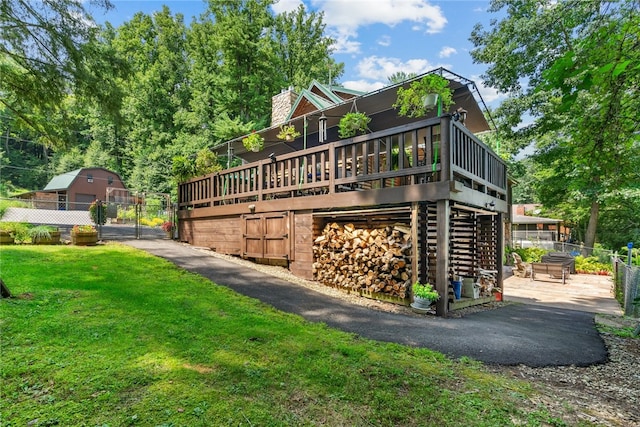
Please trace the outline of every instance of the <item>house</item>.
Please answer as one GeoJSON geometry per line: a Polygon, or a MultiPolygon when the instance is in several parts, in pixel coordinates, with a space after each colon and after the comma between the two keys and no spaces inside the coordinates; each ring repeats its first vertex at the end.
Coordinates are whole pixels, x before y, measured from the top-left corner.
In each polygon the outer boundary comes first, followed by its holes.
{"type": "Polygon", "coordinates": [[[36,208],[43,209],[70,210],[88,210],[90,204],[97,199],[105,201],[110,199],[114,201],[114,196],[120,193],[128,196],[128,192],[118,173],[100,167],[82,168],[55,176],[49,182],[42,190],[19,195],[21,199],[31,200],[36,208]]]}
{"type": "Polygon", "coordinates": [[[242,165],[180,183],[178,189],[179,238],[184,242],[260,262],[279,263],[298,276],[367,296],[404,303],[411,303],[411,285],[417,281],[432,283],[442,297],[436,304],[436,313],[441,316],[463,304],[481,303],[494,299],[491,290],[503,286],[502,267],[504,222],[509,212],[507,171],[505,162],[474,134],[490,130],[481,107],[483,103],[474,82],[443,69],[432,71],[446,78],[453,93],[453,111],[466,110],[466,118],[448,112],[438,115],[436,111],[418,118],[400,117],[393,107],[399,87],[407,87],[422,76],[366,94],[360,94],[314,82],[309,89],[298,94],[287,91],[275,96],[274,105],[288,105],[286,113],[274,110],[272,127],[257,132],[265,139],[265,148],[258,153],[244,149],[241,137],[228,142],[218,150],[244,159],[242,165]],[[338,124],[341,117],[352,111],[364,112],[371,118],[367,133],[346,139],[338,138],[338,124]],[[482,284],[483,297],[457,300],[453,297],[452,278],[467,277],[482,284]],[[300,135],[292,142],[277,140],[281,123],[295,126],[300,135]]]}
{"type": "Polygon", "coordinates": [[[566,227],[561,219],[546,218],[537,216],[539,214],[541,205],[537,204],[520,204],[512,206],[512,216],[511,220],[512,238],[513,247],[526,247],[537,246],[553,250],[555,242],[564,242],[568,240],[570,233],[570,229],[566,227]]]}

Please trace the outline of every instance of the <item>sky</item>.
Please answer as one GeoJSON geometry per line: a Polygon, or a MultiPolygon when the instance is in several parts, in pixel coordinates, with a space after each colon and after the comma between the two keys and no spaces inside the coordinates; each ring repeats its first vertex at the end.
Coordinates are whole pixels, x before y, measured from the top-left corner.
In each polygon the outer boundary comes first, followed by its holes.
{"type": "MultiPolygon", "coordinates": [[[[499,15],[487,12],[489,2],[480,0],[455,0],[439,1],[417,0],[304,0],[307,10],[323,12],[327,34],[336,40],[334,59],[345,64],[345,71],[339,82],[345,87],[368,92],[389,85],[388,77],[398,71],[420,74],[442,66],[475,82],[485,102],[495,108],[503,97],[494,90],[483,85],[481,75],[487,69],[485,64],[474,64],[470,54],[473,45],[469,40],[473,27],[479,22],[487,29],[491,19],[497,19],[499,15]]],[[[116,27],[131,19],[137,11],[152,15],[166,4],[173,14],[182,13],[187,25],[206,9],[207,3],[202,0],[158,1],[154,0],[130,1],[111,0],[115,8],[107,12],[94,12],[94,17],[98,23],[109,22],[116,27]]],[[[275,13],[294,10],[303,0],[281,0],[272,7],[275,13]]]]}

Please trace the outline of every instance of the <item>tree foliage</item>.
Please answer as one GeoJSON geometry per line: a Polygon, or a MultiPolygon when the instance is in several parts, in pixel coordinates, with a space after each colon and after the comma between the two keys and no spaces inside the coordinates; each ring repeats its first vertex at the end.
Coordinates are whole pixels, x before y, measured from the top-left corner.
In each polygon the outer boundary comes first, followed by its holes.
{"type": "MultiPolygon", "coordinates": [[[[326,36],[322,14],[307,11],[304,6],[285,14],[275,16],[271,10],[272,0],[211,0],[205,13],[186,26],[181,14],[172,14],[168,6],[151,15],[139,13],[120,26],[96,26],[85,8],[89,3],[73,0],[30,2],[23,0],[2,0],[2,54],[0,58],[3,109],[9,118],[2,123],[9,137],[27,136],[36,149],[44,143],[38,164],[50,174],[29,182],[16,172],[15,179],[34,189],[41,188],[53,174],[80,167],[103,166],[118,172],[130,189],[140,191],[175,192],[178,177],[214,170],[213,162],[228,164],[227,159],[204,154],[217,145],[267,126],[270,120],[271,97],[287,86],[306,87],[312,80],[337,81],[344,67],[331,58],[333,40],[326,36]],[[15,83],[27,96],[21,97],[4,89],[15,83]]],[[[0,161],[8,167],[8,162],[17,162],[13,167],[30,167],[17,144],[16,150],[10,141],[0,161]]],[[[98,0],[97,5],[110,6],[107,0],[98,0]]]]}
{"type": "Polygon", "coordinates": [[[518,138],[522,145],[534,141],[536,145],[536,191],[541,202],[580,213],[576,222],[582,229],[586,246],[594,247],[601,208],[606,211],[624,194],[637,197],[640,178],[637,166],[640,162],[637,114],[640,103],[637,89],[640,72],[640,23],[638,2],[634,0],[616,2],[600,1],[567,1],[563,2],[523,0],[516,2],[497,0],[492,2],[491,10],[497,12],[506,9],[506,18],[493,22],[489,30],[477,25],[470,37],[476,47],[471,53],[475,61],[490,64],[484,78],[488,84],[508,94],[509,98],[497,111],[505,128],[501,129],[502,134],[518,138]],[[512,131],[526,114],[533,118],[532,124],[512,131]]]}
{"type": "MultiPolygon", "coordinates": [[[[86,8],[84,2],[76,0],[37,1],[21,0],[1,0],[0,5],[0,92],[0,101],[19,121],[20,126],[30,129],[42,137],[42,142],[52,146],[64,144],[69,137],[64,124],[51,120],[51,116],[66,116],[69,112],[65,110],[63,100],[72,91],[76,97],[85,97],[98,100],[106,112],[116,114],[119,105],[112,92],[103,90],[106,85],[98,85],[105,73],[113,73],[113,66],[102,46],[96,43],[97,28],[86,8]]],[[[109,0],[93,0],[94,5],[104,8],[112,7],[109,0]]]]}

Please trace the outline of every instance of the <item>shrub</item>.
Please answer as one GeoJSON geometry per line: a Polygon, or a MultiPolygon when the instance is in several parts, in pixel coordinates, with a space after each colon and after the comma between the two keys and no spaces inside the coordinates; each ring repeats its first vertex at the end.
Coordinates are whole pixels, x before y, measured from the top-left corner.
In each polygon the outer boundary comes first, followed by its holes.
{"type": "Polygon", "coordinates": [[[575,267],[577,273],[596,274],[609,274],[613,269],[611,263],[605,263],[599,262],[598,258],[594,256],[589,257],[577,256],[575,259],[575,267]]]}
{"type": "Polygon", "coordinates": [[[532,247],[533,248],[518,248],[511,251],[518,254],[522,258],[523,262],[541,262],[541,257],[550,251],[544,249],[532,247]]]}
{"type": "Polygon", "coordinates": [[[9,232],[13,236],[16,243],[23,242],[27,242],[30,240],[29,229],[31,228],[30,224],[26,223],[16,222],[0,222],[0,230],[9,232]]]}
{"type": "Polygon", "coordinates": [[[89,211],[92,222],[98,225],[105,225],[107,218],[107,208],[106,203],[97,203],[100,201],[96,200],[97,201],[92,202],[89,208],[89,211]]]}

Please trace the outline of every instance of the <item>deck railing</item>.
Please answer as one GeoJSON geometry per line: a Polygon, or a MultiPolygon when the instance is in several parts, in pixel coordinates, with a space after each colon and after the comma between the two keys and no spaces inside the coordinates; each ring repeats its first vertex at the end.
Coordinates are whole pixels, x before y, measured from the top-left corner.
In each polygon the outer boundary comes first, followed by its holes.
{"type": "Polygon", "coordinates": [[[439,181],[456,180],[476,189],[504,199],[506,195],[507,180],[506,165],[493,151],[459,123],[443,117],[413,123],[266,159],[232,168],[202,177],[192,179],[179,185],[179,209],[189,209],[278,198],[299,197],[353,191],[362,191],[439,181]]]}

